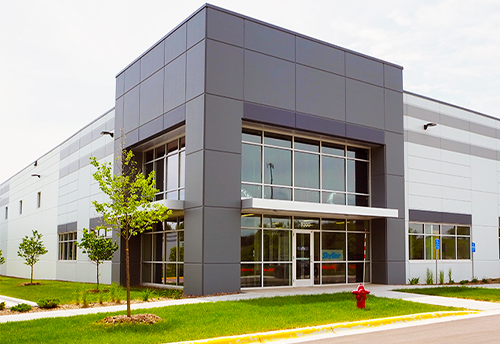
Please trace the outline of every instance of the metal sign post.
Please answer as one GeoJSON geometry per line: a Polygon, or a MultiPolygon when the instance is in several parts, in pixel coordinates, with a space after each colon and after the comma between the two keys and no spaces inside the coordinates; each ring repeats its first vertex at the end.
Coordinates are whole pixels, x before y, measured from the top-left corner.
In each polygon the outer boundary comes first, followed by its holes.
{"type": "Polygon", "coordinates": [[[476,278],[475,277],[474,272],[474,254],[476,251],[475,243],[473,241],[472,246],[472,279],[476,278]]]}
{"type": "Polygon", "coordinates": [[[365,227],[364,242],[364,253],[363,270],[363,286],[364,284],[365,279],[365,275],[366,267],[365,269],[366,259],[366,247],[367,235],[367,231],[365,227]]]}
{"type": "Polygon", "coordinates": [[[440,244],[439,239],[435,239],[435,251],[436,269],[436,284],[438,284],[438,251],[440,247],[440,244]]]}

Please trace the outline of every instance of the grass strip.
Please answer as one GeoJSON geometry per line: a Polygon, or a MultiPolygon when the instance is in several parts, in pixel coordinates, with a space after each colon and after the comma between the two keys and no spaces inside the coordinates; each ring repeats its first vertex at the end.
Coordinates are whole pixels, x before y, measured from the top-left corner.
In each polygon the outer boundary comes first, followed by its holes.
{"type": "Polygon", "coordinates": [[[396,289],[395,291],[418,294],[438,296],[459,298],[476,300],[481,301],[500,302],[500,289],[487,288],[483,287],[452,286],[448,287],[440,287],[418,288],[412,288],[396,289]]]}
{"type": "MultiPolygon", "coordinates": [[[[33,283],[42,283],[39,285],[19,286],[22,284],[31,282],[29,279],[25,279],[0,276],[0,295],[12,297],[35,302],[39,300],[48,298],[61,300],[61,304],[75,303],[77,298],[77,294],[83,290],[91,290],[96,288],[96,284],[63,281],[45,280],[34,280],[33,283]]],[[[143,288],[131,288],[131,299],[140,299],[143,288]]],[[[121,286],[116,288],[121,300],[126,300],[126,290],[121,286]]],[[[99,295],[95,294],[88,294],[88,302],[97,302],[99,295]]],[[[104,297],[109,294],[110,285],[100,284],[100,290],[106,290],[104,297]]]]}
{"type": "MultiPolygon", "coordinates": [[[[134,314],[151,313],[158,315],[164,320],[154,325],[125,324],[119,325],[105,325],[96,322],[113,313],[35,320],[0,324],[0,334],[10,343],[44,343],[48,342],[69,343],[161,343],[191,340],[310,326],[341,322],[437,311],[458,310],[457,308],[422,304],[394,299],[381,298],[369,295],[366,309],[357,309],[354,296],[347,292],[343,293],[266,298],[259,299],[183,305],[133,311],[134,314]]],[[[123,312],[112,314],[125,314],[123,312]]]]}

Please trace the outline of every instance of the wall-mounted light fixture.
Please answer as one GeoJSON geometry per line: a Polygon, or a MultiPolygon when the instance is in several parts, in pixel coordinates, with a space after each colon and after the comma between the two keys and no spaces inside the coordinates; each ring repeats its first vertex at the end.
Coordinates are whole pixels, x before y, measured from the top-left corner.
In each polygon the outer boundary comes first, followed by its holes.
{"type": "Polygon", "coordinates": [[[34,166],[37,166],[37,161],[35,161],[34,164],[34,166]]]}
{"type": "Polygon", "coordinates": [[[39,174],[33,174],[30,176],[34,177],[38,177],[39,178],[42,176],[39,174]]]}
{"type": "Polygon", "coordinates": [[[428,127],[432,127],[437,126],[437,124],[432,122],[428,123],[427,122],[424,126],[424,130],[427,130],[428,127]]]}
{"type": "Polygon", "coordinates": [[[99,134],[104,135],[109,135],[113,138],[114,137],[114,133],[109,131],[103,131],[99,134]]]}

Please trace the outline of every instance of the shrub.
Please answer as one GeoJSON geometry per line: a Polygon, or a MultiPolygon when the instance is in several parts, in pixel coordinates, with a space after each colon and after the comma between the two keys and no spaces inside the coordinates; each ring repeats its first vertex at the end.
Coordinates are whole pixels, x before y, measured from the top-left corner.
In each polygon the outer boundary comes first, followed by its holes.
{"type": "Polygon", "coordinates": [[[452,270],[453,269],[449,268],[448,273],[448,281],[450,284],[454,284],[454,282],[452,278],[452,270]]]}
{"type": "Polygon", "coordinates": [[[84,289],[81,292],[81,304],[83,308],[87,308],[89,306],[88,295],[88,291],[84,289]]]}
{"type": "Polygon", "coordinates": [[[475,276],[472,280],[472,283],[477,284],[479,282],[477,278],[475,276]]]}
{"type": "Polygon", "coordinates": [[[11,311],[24,312],[30,311],[32,308],[33,307],[29,305],[24,303],[20,303],[10,308],[11,311]]]}
{"type": "Polygon", "coordinates": [[[162,291],[160,294],[161,297],[165,297],[173,299],[179,299],[183,296],[183,292],[182,290],[174,289],[169,289],[162,291]]]}
{"type": "Polygon", "coordinates": [[[433,274],[431,270],[427,268],[426,271],[426,284],[431,285],[429,284],[433,284],[433,274]]]}
{"type": "Polygon", "coordinates": [[[183,291],[181,290],[174,290],[171,297],[173,298],[171,299],[178,299],[182,298],[183,295],[183,291]]]}
{"type": "Polygon", "coordinates": [[[462,285],[466,285],[469,281],[465,279],[463,280],[461,280],[460,283],[462,285]]]}
{"type": "Polygon", "coordinates": [[[120,303],[121,301],[120,293],[121,289],[120,285],[116,283],[112,283],[109,290],[109,297],[110,301],[117,303],[120,303]]]}
{"type": "Polygon", "coordinates": [[[440,270],[439,275],[439,282],[441,285],[444,284],[445,275],[444,270],[440,270]]]}
{"type": "Polygon", "coordinates": [[[0,302],[0,310],[4,310],[5,308],[5,302],[0,302]]]}
{"type": "Polygon", "coordinates": [[[489,280],[487,278],[483,278],[482,281],[484,283],[489,283],[489,280]]]}
{"type": "Polygon", "coordinates": [[[415,278],[410,278],[409,280],[409,284],[412,285],[420,284],[419,283],[419,277],[413,277],[415,278]]]}
{"type": "Polygon", "coordinates": [[[98,300],[99,304],[103,304],[103,291],[99,290],[98,293],[98,300]]]}
{"type": "Polygon", "coordinates": [[[150,298],[154,295],[154,290],[152,290],[148,288],[141,292],[141,297],[143,301],[148,302],[150,298]]]}
{"type": "Polygon", "coordinates": [[[37,302],[37,305],[41,308],[43,308],[48,309],[57,307],[59,305],[60,301],[59,299],[42,299],[37,302]]]}

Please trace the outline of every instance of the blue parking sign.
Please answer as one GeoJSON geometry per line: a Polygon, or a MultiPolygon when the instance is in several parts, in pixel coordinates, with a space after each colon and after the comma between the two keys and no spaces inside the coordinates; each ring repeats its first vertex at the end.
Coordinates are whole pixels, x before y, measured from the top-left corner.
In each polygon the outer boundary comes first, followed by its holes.
{"type": "Polygon", "coordinates": [[[472,243],[472,252],[475,253],[476,251],[475,243],[472,243]]]}
{"type": "Polygon", "coordinates": [[[440,247],[440,243],[439,239],[435,239],[435,248],[437,251],[440,247]]]}

